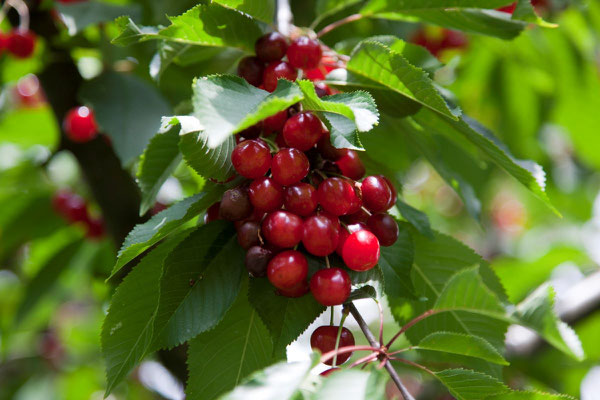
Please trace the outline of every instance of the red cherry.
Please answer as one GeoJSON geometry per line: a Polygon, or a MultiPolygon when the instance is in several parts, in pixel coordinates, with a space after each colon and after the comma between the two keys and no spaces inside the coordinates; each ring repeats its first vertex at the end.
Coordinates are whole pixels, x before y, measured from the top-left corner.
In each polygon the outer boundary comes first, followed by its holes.
{"type": "Polygon", "coordinates": [[[301,241],[303,232],[303,222],[300,217],[287,211],[279,210],[280,211],[275,211],[267,215],[262,224],[262,233],[265,239],[272,244],[281,248],[290,248],[295,246],[301,241]]]}
{"type": "Polygon", "coordinates": [[[281,34],[277,32],[271,32],[264,35],[257,40],[255,44],[255,51],[258,58],[265,62],[269,62],[281,60],[286,53],[288,46],[286,38],[281,34]]]}
{"type": "Polygon", "coordinates": [[[343,175],[351,179],[355,180],[359,180],[364,176],[365,172],[365,168],[356,151],[349,149],[341,149],[342,156],[336,160],[336,164],[340,169],[343,175]]]}
{"type": "Polygon", "coordinates": [[[326,377],[330,375],[330,374],[342,369],[335,367],[335,368],[331,368],[324,371],[319,374],[321,376],[326,377]]]}
{"type": "Polygon", "coordinates": [[[271,178],[266,177],[262,177],[254,180],[249,186],[249,190],[248,190],[251,203],[257,209],[264,212],[268,212],[280,208],[283,203],[283,198],[284,192],[282,187],[271,178]]]}
{"type": "Polygon", "coordinates": [[[93,112],[90,108],[83,106],[79,107],[76,107],[70,110],[66,115],[63,124],[64,131],[69,139],[75,142],[82,143],[92,140],[98,134],[98,129],[93,112]]]}
{"type": "Polygon", "coordinates": [[[374,267],[378,261],[380,253],[380,247],[377,237],[372,233],[366,230],[360,230],[350,235],[344,242],[342,248],[342,257],[346,265],[349,268],[356,271],[365,271],[374,267]]]}
{"type": "Polygon", "coordinates": [[[293,287],[288,289],[278,289],[278,294],[284,296],[284,297],[295,298],[301,297],[308,293],[310,290],[308,284],[306,280],[304,280],[300,282],[300,283],[293,287]]]}
{"type": "Polygon", "coordinates": [[[345,215],[351,210],[356,201],[357,195],[352,185],[347,180],[336,177],[325,179],[319,186],[317,192],[318,201],[324,210],[336,216],[345,215]]]}
{"type": "Polygon", "coordinates": [[[87,206],[86,201],[81,197],[75,194],[74,194],[70,197],[69,197],[64,205],[64,215],[68,221],[72,223],[81,222],[88,222],[87,206]]]}
{"type": "Polygon", "coordinates": [[[433,38],[428,37],[428,36],[424,29],[418,29],[413,35],[410,40],[413,43],[421,46],[426,48],[429,52],[435,56],[437,56],[442,49],[440,40],[433,38]]]}
{"type": "Polygon", "coordinates": [[[317,271],[312,277],[310,281],[310,290],[315,299],[324,306],[330,306],[343,304],[351,293],[351,281],[347,272],[340,268],[325,268],[317,271]]]}
{"type": "Polygon", "coordinates": [[[317,214],[319,215],[328,218],[338,232],[338,233],[342,231],[341,226],[339,218],[325,211],[321,211],[317,214]]]}
{"type": "Polygon", "coordinates": [[[367,176],[362,182],[361,188],[362,194],[362,200],[365,207],[370,211],[376,213],[386,211],[392,201],[392,191],[385,179],[380,176],[367,176]]]}
{"type": "Polygon", "coordinates": [[[264,176],[271,166],[271,158],[270,149],[262,141],[256,140],[247,140],[238,144],[234,149],[231,156],[232,163],[236,171],[241,175],[247,178],[252,179],[258,178],[264,176]]]}
{"type": "Polygon", "coordinates": [[[332,145],[329,132],[325,132],[317,144],[317,148],[323,158],[327,160],[336,161],[343,157],[346,153],[345,149],[340,149],[336,148],[332,145]]]}
{"type": "Polygon", "coordinates": [[[207,224],[213,221],[221,219],[220,218],[219,212],[220,206],[220,202],[217,202],[213,204],[207,209],[206,215],[205,213],[204,218],[204,223],[207,224]]]}
{"type": "Polygon", "coordinates": [[[103,238],[105,234],[105,229],[104,220],[101,218],[89,218],[86,223],[87,226],[86,237],[90,239],[95,240],[103,238]]]}
{"type": "Polygon", "coordinates": [[[62,189],[54,193],[52,200],[52,205],[55,212],[64,216],[66,212],[66,208],[68,201],[74,194],[68,190],[62,189]]]}
{"type": "Polygon", "coordinates": [[[240,225],[237,229],[237,240],[241,247],[247,250],[251,247],[259,245],[260,243],[258,233],[259,235],[259,224],[255,222],[251,221],[247,221],[240,225]]]}
{"type": "Polygon", "coordinates": [[[295,214],[302,216],[307,216],[313,213],[317,206],[317,191],[313,186],[307,183],[297,183],[286,188],[284,195],[284,205],[287,210],[295,214]]]}
{"type": "Polygon", "coordinates": [[[262,82],[264,70],[264,64],[261,60],[256,57],[245,57],[239,61],[237,71],[238,75],[245,79],[248,83],[254,86],[258,87],[262,82]]]}
{"type": "Polygon", "coordinates": [[[304,153],[294,148],[286,148],[280,150],[274,156],[271,168],[272,178],[278,183],[285,186],[291,185],[300,181],[308,174],[310,166],[308,159],[304,153]]]}
{"type": "MultiPolygon", "coordinates": [[[[336,349],[335,348],[339,327],[331,325],[319,326],[312,334],[310,341],[312,350],[318,350],[323,354],[324,354],[336,349]]],[[[352,333],[346,328],[342,326],[338,348],[353,346],[356,344],[352,333]]],[[[339,354],[337,357],[336,364],[339,365],[347,361],[352,356],[352,351],[347,353],[339,354]]],[[[332,368],[321,374],[323,375],[327,375],[338,368],[332,368]]],[[[333,365],[333,357],[328,361],[324,363],[327,365],[333,365]]]]}
{"type": "Polygon", "coordinates": [[[517,2],[515,2],[511,4],[510,5],[501,7],[496,10],[507,13],[512,14],[516,8],[517,2]]]}
{"type": "Polygon", "coordinates": [[[320,45],[317,41],[304,36],[302,36],[293,41],[287,50],[287,55],[289,63],[294,67],[304,69],[312,69],[317,67],[322,57],[322,51],[320,45]]]}
{"type": "Polygon", "coordinates": [[[291,65],[286,62],[282,61],[276,61],[267,65],[264,71],[263,76],[263,83],[265,90],[272,92],[277,88],[277,79],[286,79],[291,81],[295,81],[297,77],[297,72],[291,65]]]}
{"type": "Polygon", "coordinates": [[[219,210],[220,217],[229,221],[236,221],[248,218],[253,212],[253,208],[248,197],[247,188],[243,187],[237,187],[225,191],[221,199],[219,210]]]}
{"type": "Polygon", "coordinates": [[[9,52],[16,57],[21,59],[30,57],[33,52],[35,47],[36,37],[34,33],[30,31],[22,31],[18,29],[14,29],[8,36],[6,42],[6,46],[9,52]]]}
{"type": "Polygon", "coordinates": [[[331,90],[325,83],[321,82],[317,82],[319,83],[315,83],[315,92],[319,98],[333,94],[331,90]]]}
{"type": "Polygon", "coordinates": [[[275,142],[279,149],[287,148],[288,147],[283,138],[283,134],[282,133],[278,133],[275,139],[275,142]]]}
{"type": "Polygon", "coordinates": [[[380,214],[374,214],[368,219],[367,224],[370,230],[378,239],[381,246],[391,246],[396,242],[399,236],[399,228],[394,218],[387,214],[382,213],[380,214]]]}
{"type": "Polygon", "coordinates": [[[468,44],[468,40],[466,36],[462,33],[458,31],[456,31],[445,29],[443,33],[443,38],[441,42],[442,49],[462,49],[466,48],[468,44]]]}
{"type": "Polygon", "coordinates": [[[287,109],[266,118],[263,122],[263,128],[266,135],[272,134],[276,132],[281,132],[288,118],[288,113],[287,109]]]}
{"type": "Polygon", "coordinates": [[[370,216],[370,214],[368,213],[361,207],[357,212],[344,216],[343,219],[347,224],[366,223],[370,216]]]}
{"type": "Polygon", "coordinates": [[[256,139],[259,137],[263,130],[262,123],[258,123],[238,133],[239,137],[238,135],[236,138],[241,137],[245,139],[256,139]]]}
{"type": "Polygon", "coordinates": [[[304,255],[298,251],[292,250],[287,250],[276,255],[269,263],[267,269],[267,276],[270,282],[278,289],[292,289],[306,279],[308,272],[308,264],[304,255]]]}
{"type": "Polygon", "coordinates": [[[396,189],[394,185],[390,179],[383,175],[379,175],[379,177],[383,178],[388,185],[392,193],[392,195],[389,203],[387,209],[389,209],[395,205],[397,200],[398,194],[396,189]]]}
{"type": "Polygon", "coordinates": [[[366,223],[359,222],[347,225],[346,228],[339,230],[339,238],[338,245],[336,251],[338,255],[342,256],[343,246],[346,240],[351,234],[360,230],[370,230],[366,224],[366,223]]]}
{"type": "Polygon", "coordinates": [[[339,237],[339,233],[337,228],[328,217],[321,215],[313,215],[305,220],[303,226],[303,233],[302,242],[306,250],[310,253],[316,256],[326,256],[334,252],[337,248],[339,237]]]}
{"type": "Polygon", "coordinates": [[[290,147],[296,148],[302,151],[306,151],[313,147],[319,140],[323,131],[321,122],[317,116],[310,112],[302,112],[295,115],[287,120],[283,129],[284,140],[288,145],[290,147]]]}
{"type": "Polygon", "coordinates": [[[274,255],[272,251],[264,247],[258,246],[253,246],[248,249],[245,258],[245,265],[248,272],[251,276],[256,277],[262,277],[266,276],[268,263],[272,259],[274,255]]]}

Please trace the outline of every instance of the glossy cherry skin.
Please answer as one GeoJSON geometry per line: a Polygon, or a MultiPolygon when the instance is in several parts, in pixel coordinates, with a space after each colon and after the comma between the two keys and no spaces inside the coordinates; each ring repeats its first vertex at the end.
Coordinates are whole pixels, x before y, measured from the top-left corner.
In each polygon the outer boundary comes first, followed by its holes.
{"type": "Polygon", "coordinates": [[[352,185],[347,180],[336,177],[325,179],[319,186],[317,192],[318,201],[324,210],[335,216],[345,215],[350,211],[357,200],[356,199],[357,195],[352,185]]]}
{"type": "Polygon", "coordinates": [[[250,200],[255,209],[265,212],[272,211],[281,208],[283,202],[284,192],[282,187],[271,178],[265,177],[255,179],[249,186],[249,190],[248,191],[250,200]]]}
{"type": "Polygon", "coordinates": [[[97,123],[96,123],[93,111],[89,108],[84,106],[76,107],[70,110],[66,115],[63,123],[63,127],[68,138],[75,142],[82,143],[90,141],[97,135],[98,131],[97,123]]]}
{"type": "Polygon", "coordinates": [[[262,229],[261,231],[264,238],[270,243],[281,248],[290,248],[295,246],[302,240],[303,230],[303,220],[298,216],[285,210],[279,210],[271,213],[266,216],[262,223],[262,229]]]}
{"type": "Polygon", "coordinates": [[[309,161],[305,154],[297,149],[290,148],[286,148],[278,151],[273,158],[271,169],[272,176],[275,181],[281,185],[288,186],[298,182],[304,178],[308,174],[310,166],[309,161]]]}
{"type": "Polygon", "coordinates": [[[337,248],[339,237],[339,232],[337,228],[330,219],[322,215],[313,215],[305,220],[303,226],[303,233],[302,242],[306,250],[311,254],[318,256],[326,256],[334,252],[337,248]]]}
{"type": "Polygon", "coordinates": [[[367,176],[362,182],[361,188],[363,205],[370,211],[376,213],[382,212],[387,210],[392,200],[392,192],[385,179],[380,176],[367,176]]]}
{"type": "Polygon", "coordinates": [[[291,147],[296,148],[302,151],[306,151],[313,147],[319,140],[323,134],[322,123],[316,115],[310,112],[302,112],[293,116],[287,120],[283,129],[283,133],[284,139],[288,146],[291,147]]]}
{"type": "Polygon", "coordinates": [[[287,109],[266,118],[263,122],[263,128],[266,135],[269,135],[277,132],[281,132],[288,118],[288,113],[287,109]]]}
{"type": "Polygon", "coordinates": [[[342,156],[336,160],[336,164],[340,169],[343,175],[349,178],[354,180],[358,180],[362,178],[365,173],[365,169],[364,165],[360,159],[358,152],[350,149],[341,149],[342,156]]]}
{"type": "Polygon", "coordinates": [[[307,278],[308,270],[308,264],[304,255],[298,251],[294,250],[288,250],[278,254],[272,258],[267,267],[267,276],[269,280],[276,288],[285,290],[294,288],[307,278]]]}
{"type": "Polygon", "coordinates": [[[21,59],[30,57],[33,53],[35,47],[36,37],[34,33],[30,31],[21,31],[15,28],[8,36],[6,40],[6,46],[9,52],[16,57],[21,59]]]}
{"type": "Polygon", "coordinates": [[[389,209],[395,205],[397,200],[398,194],[396,189],[394,185],[390,179],[383,175],[379,175],[379,177],[383,178],[388,185],[391,191],[392,195],[389,203],[387,209],[389,209]]]}
{"type": "Polygon", "coordinates": [[[318,97],[321,98],[325,96],[331,95],[332,93],[331,89],[324,83],[322,82],[318,82],[316,83],[315,84],[315,91],[318,97]]]}
{"type": "Polygon", "coordinates": [[[367,224],[370,230],[378,239],[381,246],[391,246],[396,242],[399,236],[399,227],[393,217],[385,213],[380,213],[378,214],[374,214],[368,219],[367,224]]]}
{"type": "Polygon", "coordinates": [[[204,216],[204,223],[207,224],[213,221],[221,219],[220,218],[219,212],[220,206],[220,202],[216,202],[210,206],[204,216]]]}
{"type": "Polygon", "coordinates": [[[265,90],[272,92],[276,89],[278,79],[286,79],[290,81],[295,81],[297,77],[297,71],[289,63],[282,61],[276,61],[267,65],[264,71],[263,76],[263,85],[265,90]]]}
{"type": "Polygon", "coordinates": [[[288,289],[278,289],[278,294],[285,297],[294,298],[302,297],[310,291],[308,283],[306,280],[300,281],[300,283],[293,287],[288,289]]]}
{"type": "Polygon", "coordinates": [[[362,222],[356,222],[358,223],[349,224],[344,228],[340,228],[339,235],[338,245],[336,251],[338,255],[342,256],[343,246],[346,240],[351,234],[360,230],[369,230],[368,226],[362,222]]]}
{"type": "Polygon", "coordinates": [[[287,187],[284,194],[284,205],[287,210],[295,214],[305,217],[311,215],[317,207],[317,191],[311,184],[301,182],[287,187]]]}
{"type": "Polygon", "coordinates": [[[342,257],[347,267],[356,271],[365,271],[374,267],[378,262],[380,254],[380,247],[377,237],[372,233],[366,230],[360,230],[353,233],[344,241],[342,248],[342,257]]]}
{"type": "Polygon", "coordinates": [[[245,79],[248,83],[254,86],[258,87],[262,82],[264,70],[264,64],[259,58],[255,57],[245,57],[240,60],[237,70],[238,75],[245,79]]]}
{"type": "Polygon", "coordinates": [[[294,67],[304,69],[312,69],[317,67],[322,57],[322,51],[320,45],[317,41],[304,36],[302,36],[294,40],[287,50],[287,55],[289,63],[294,67]]]}
{"type": "Polygon", "coordinates": [[[370,214],[363,209],[361,207],[357,212],[347,215],[342,218],[345,223],[347,224],[366,223],[370,216],[370,214]]]}
{"type": "Polygon", "coordinates": [[[262,123],[258,123],[238,133],[239,137],[241,137],[245,139],[256,139],[259,137],[263,130],[262,123]]]}
{"type": "Polygon", "coordinates": [[[332,145],[329,132],[325,132],[320,139],[317,144],[317,148],[324,159],[332,161],[336,161],[343,157],[346,154],[345,149],[337,149],[332,145]]]}
{"type": "Polygon", "coordinates": [[[236,221],[245,219],[252,215],[253,210],[247,191],[246,187],[237,187],[225,191],[220,202],[219,213],[220,217],[229,221],[236,221]]]}
{"type": "Polygon", "coordinates": [[[264,176],[271,166],[271,158],[270,149],[262,141],[256,140],[247,140],[238,144],[234,149],[231,156],[232,163],[236,171],[241,175],[247,178],[252,179],[258,178],[264,176]]]}
{"type": "Polygon", "coordinates": [[[288,46],[286,38],[281,34],[277,32],[271,32],[264,35],[257,40],[255,44],[255,51],[258,58],[265,62],[269,62],[281,60],[286,53],[288,46]]]}
{"type": "Polygon", "coordinates": [[[246,253],[245,260],[245,265],[248,272],[252,277],[262,277],[266,276],[268,264],[275,254],[270,250],[264,247],[256,245],[249,248],[246,253]]]}
{"type": "Polygon", "coordinates": [[[247,221],[240,225],[237,229],[237,240],[241,247],[247,250],[252,246],[256,246],[260,244],[258,233],[259,233],[260,225],[256,222],[251,221],[247,221]]]}
{"type": "MultiPolygon", "coordinates": [[[[335,346],[339,328],[338,326],[330,325],[319,326],[312,334],[310,341],[312,350],[318,350],[323,354],[327,353],[335,349],[335,346]]],[[[352,333],[346,328],[342,327],[338,348],[346,347],[355,345],[355,341],[352,333]]],[[[336,364],[339,365],[347,361],[351,357],[352,352],[344,353],[337,356],[336,364]]],[[[333,358],[324,363],[327,365],[333,365],[333,358]]],[[[327,370],[329,371],[334,370],[338,368],[327,370]]]]}
{"type": "Polygon", "coordinates": [[[315,299],[321,304],[325,306],[330,306],[343,304],[351,293],[351,281],[347,272],[340,268],[324,268],[314,273],[310,281],[310,290],[315,299]]]}

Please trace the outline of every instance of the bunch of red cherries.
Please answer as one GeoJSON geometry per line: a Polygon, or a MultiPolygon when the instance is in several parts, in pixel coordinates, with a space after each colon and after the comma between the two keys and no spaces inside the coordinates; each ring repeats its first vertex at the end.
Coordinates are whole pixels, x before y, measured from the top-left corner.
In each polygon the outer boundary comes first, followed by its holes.
{"type": "Polygon", "coordinates": [[[55,212],[62,216],[66,221],[73,224],[78,223],[83,224],[86,228],[86,236],[91,239],[99,239],[105,236],[105,228],[103,219],[100,217],[95,217],[90,214],[88,208],[86,201],[81,196],[63,188],[55,193],[52,200],[52,204],[55,212]]]}

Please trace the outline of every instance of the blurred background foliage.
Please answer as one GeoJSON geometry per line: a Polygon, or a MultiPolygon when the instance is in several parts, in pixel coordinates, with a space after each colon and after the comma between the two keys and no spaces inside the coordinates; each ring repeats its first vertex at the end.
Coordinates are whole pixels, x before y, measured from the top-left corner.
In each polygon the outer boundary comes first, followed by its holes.
{"type": "MultiPolygon", "coordinates": [[[[511,41],[469,34],[467,48],[443,52],[438,56],[446,65],[435,74],[436,83],[451,90],[462,110],[494,131],[518,158],[534,160],[545,168],[548,197],[563,216],[559,217],[505,173],[491,164],[472,166],[460,151],[441,141],[437,155],[473,183],[482,208],[480,221],[470,216],[461,199],[427,160],[416,157],[412,141],[392,126],[381,126],[362,138],[371,159],[386,159],[386,167],[402,181],[405,201],[428,214],[433,227],[461,239],[490,261],[505,286],[511,301],[518,302],[543,283],[552,281],[559,301],[576,284],[598,269],[600,258],[600,9],[598,1],[550,1],[537,10],[546,20],[559,24],[557,29],[533,27],[511,41]]],[[[107,69],[137,76],[144,87],[178,114],[187,111],[192,77],[215,72],[233,72],[239,55],[236,51],[216,52],[206,51],[173,59],[157,80],[151,64],[156,50],[154,42],[121,49],[109,44],[117,29],[111,22],[73,28],[61,14],[53,11],[60,32],[52,38],[39,38],[34,58],[19,61],[4,54],[0,60],[0,325],[0,399],[102,399],[105,385],[99,342],[100,326],[113,288],[104,282],[113,264],[117,245],[107,237],[89,238],[83,226],[68,224],[52,210],[52,194],[65,187],[87,199],[90,214],[99,213],[73,156],[61,148],[58,125],[36,77],[51,56],[48,45],[68,49],[84,79],[91,80],[107,69]],[[67,28],[80,31],[71,36],[67,28]]],[[[589,358],[579,365],[548,345],[535,350],[534,356],[513,356],[504,373],[518,386],[557,390],[583,399],[598,399],[600,358],[600,311],[594,311],[574,324],[589,358]]],[[[391,32],[409,41],[421,26],[413,23],[365,19],[338,29],[323,38],[326,43],[340,42],[335,49],[347,53],[361,38],[391,32]]],[[[151,361],[145,364],[109,397],[121,399],[178,398],[177,383],[152,378],[161,372],[160,364],[151,361]]],[[[143,24],[166,23],[165,15],[176,15],[194,5],[195,1],[121,0],[109,2],[124,13],[137,14],[143,24]]],[[[182,163],[159,192],[159,208],[198,191],[205,182],[182,163]]],[[[296,0],[292,2],[297,25],[309,25],[314,19],[314,1],[296,0]]],[[[322,21],[320,27],[354,11],[352,7],[322,21]]],[[[44,11],[57,7],[49,0],[38,5],[44,11]]],[[[135,175],[136,163],[129,161],[124,166],[135,175]]],[[[426,31],[435,36],[440,28],[427,26],[426,31]]],[[[129,116],[141,119],[155,114],[149,109],[146,115],[129,116]]],[[[0,27],[9,30],[7,19],[0,27]]]]}

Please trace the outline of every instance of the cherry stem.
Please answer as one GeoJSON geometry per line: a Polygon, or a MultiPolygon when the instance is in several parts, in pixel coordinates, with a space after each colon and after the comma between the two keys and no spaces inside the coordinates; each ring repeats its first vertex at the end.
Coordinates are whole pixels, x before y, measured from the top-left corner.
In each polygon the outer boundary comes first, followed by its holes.
{"type": "Polygon", "coordinates": [[[370,211],[363,206],[361,206],[361,209],[366,213],[368,213],[366,214],[370,216],[373,214],[370,211]]]}
{"type": "Polygon", "coordinates": [[[380,353],[381,349],[376,347],[361,345],[357,346],[347,346],[332,350],[322,355],[321,362],[324,363],[335,357],[337,355],[344,354],[349,352],[360,351],[368,351],[380,353]]]}
{"type": "Polygon", "coordinates": [[[403,363],[414,367],[422,370],[428,373],[429,374],[434,375],[433,371],[422,365],[406,359],[395,357],[390,357],[390,360],[402,362],[403,363]]]}
{"type": "MultiPolygon", "coordinates": [[[[339,327],[338,328],[337,337],[336,335],[335,349],[337,350],[339,347],[343,325],[348,314],[343,312],[339,327]]],[[[334,356],[333,360],[332,367],[335,367],[337,363],[337,357],[338,353],[337,352],[334,356]]],[[[332,311],[332,319],[333,317],[333,306],[331,307],[332,311]]]]}
{"type": "Polygon", "coordinates": [[[427,311],[410,321],[404,325],[402,327],[387,344],[386,347],[389,348],[393,344],[395,340],[410,328],[419,322],[428,317],[434,315],[443,311],[443,310],[432,310],[427,311]]]}
{"type": "Polygon", "coordinates": [[[374,299],[375,303],[376,302],[379,312],[379,318],[380,322],[379,329],[379,343],[383,343],[383,337],[384,321],[383,310],[380,303],[377,299],[374,299]]]}
{"type": "Polygon", "coordinates": [[[330,306],[330,325],[333,326],[334,324],[334,310],[333,306],[330,306]]]}
{"type": "Polygon", "coordinates": [[[328,256],[325,256],[326,268],[331,268],[330,262],[328,256]]]}
{"type": "Polygon", "coordinates": [[[377,353],[373,353],[358,360],[353,363],[349,366],[349,368],[353,368],[363,363],[365,363],[365,365],[370,362],[376,359],[380,355],[377,353]]]}
{"type": "Polygon", "coordinates": [[[317,33],[317,39],[337,28],[348,23],[350,23],[361,19],[365,17],[364,15],[360,14],[353,14],[337,21],[326,26],[317,33]]]}
{"type": "Polygon", "coordinates": [[[388,353],[388,356],[392,356],[398,354],[408,351],[412,350],[416,347],[412,346],[411,346],[392,352],[388,353]]]}

